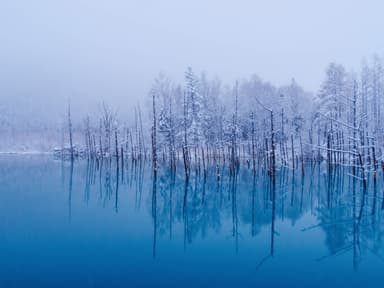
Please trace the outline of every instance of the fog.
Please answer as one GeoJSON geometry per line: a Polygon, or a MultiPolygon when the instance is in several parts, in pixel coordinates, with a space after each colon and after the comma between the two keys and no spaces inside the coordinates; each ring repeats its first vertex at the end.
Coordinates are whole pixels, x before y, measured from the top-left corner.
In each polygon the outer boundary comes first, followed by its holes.
{"type": "Polygon", "coordinates": [[[254,73],[277,85],[288,83],[293,76],[308,91],[317,91],[324,74],[324,70],[329,62],[336,61],[351,69],[358,69],[363,57],[376,52],[380,54],[384,47],[381,16],[384,6],[381,1],[306,1],[302,0],[286,1],[202,1],[117,1],[77,0],[57,1],[1,0],[0,5],[0,113],[7,111],[12,119],[26,119],[48,124],[60,122],[65,112],[65,106],[70,98],[74,112],[74,116],[97,110],[101,102],[105,101],[117,108],[120,114],[130,113],[133,106],[147,95],[154,78],[161,70],[174,79],[182,79],[186,67],[191,66],[197,71],[205,71],[212,77],[217,76],[229,83],[254,73]]]}

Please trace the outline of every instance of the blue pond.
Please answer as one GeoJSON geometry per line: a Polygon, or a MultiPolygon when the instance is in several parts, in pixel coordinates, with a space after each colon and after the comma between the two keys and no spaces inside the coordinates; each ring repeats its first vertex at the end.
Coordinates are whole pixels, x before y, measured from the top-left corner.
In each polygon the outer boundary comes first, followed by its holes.
{"type": "Polygon", "coordinates": [[[150,163],[136,165],[128,161],[118,168],[115,161],[92,162],[81,160],[71,163],[54,159],[50,156],[2,155],[0,159],[0,287],[383,287],[384,256],[383,187],[381,172],[375,185],[370,177],[367,191],[363,192],[360,180],[353,180],[345,168],[337,168],[329,178],[321,165],[306,166],[304,177],[299,170],[279,169],[274,189],[268,175],[259,168],[254,179],[252,172],[244,164],[235,177],[230,177],[226,168],[220,168],[219,177],[215,168],[209,170],[206,177],[197,171],[186,184],[182,168],[176,175],[171,175],[165,167],[161,168],[157,180],[153,181],[150,163]]]}

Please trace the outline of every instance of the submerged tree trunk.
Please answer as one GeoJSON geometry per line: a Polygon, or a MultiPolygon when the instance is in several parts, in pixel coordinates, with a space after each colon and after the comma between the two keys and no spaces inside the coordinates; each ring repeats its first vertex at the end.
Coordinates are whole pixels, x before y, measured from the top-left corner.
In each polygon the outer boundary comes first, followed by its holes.
{"type": "Polygon", "coordinates": [[[276,170],[276,164],[275,145],[275,139],[274,122],[274,118],[273,109],[272,111],[271,109],[270,114],[271,120],[270,118],[271,124],[271,175],[273,182],[275,182],[276,170]]]}
{"type": "Polygon", "coordinates": [[[70,149],[70,157],[72,162],[74,159],[74,154],[73,143],[72,126],[71,115],[71,111],[70,104],[68,104],[68,125],[69,133],[70,149]]]}
{"type": "Polygon", "coordinates": [[[153,92],[153,118],[152,137],[152,152],[153,170],[155,178],[157,175],[157,170],[158,166],[157,159],[157,152],[156,133],[156,127],[157,123],[156,118],[156,106],[155,95],[153,92]]]}

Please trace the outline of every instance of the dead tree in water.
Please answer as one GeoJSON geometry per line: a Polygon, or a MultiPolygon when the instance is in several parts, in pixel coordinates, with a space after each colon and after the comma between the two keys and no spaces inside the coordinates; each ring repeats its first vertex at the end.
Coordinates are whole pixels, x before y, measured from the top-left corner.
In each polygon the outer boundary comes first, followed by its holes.
{"type": "Polygon", "coordinates": [[[270,111],[271,130],[271,174],[273,185],[275,185],[276,167],[275,147],[275,140],[274,121],[274,116],[272,108],[270,111]]]}
{"type": "Polygon", "coordinates": [[[252,133],[252,161],[253,175],[257,174],[256,173],[256,167],[255,144],[255,127],[254,112],[252,112],[251,115],[252,133]]]}
{"type": "Polygon", "coordinates": [[[157,176],[157,170],[158,166],[157,159],[157,149],[156,144],[157,146],[156,139],[156,127],[157,123],[156,118],[156,103],[155,98],[156,96],[154,92],[153,94],[153,117],[152,136],[152,153],[153,169],[155,179],[157,176]]]}
{"type": "Polygon", "coordinates": [[[292,168],[294,171],[295,167],[295,159],[294,146],[293,135],[291,135],[291,150],[292,164],[292,168]]]}
{"type": "Polygon", "coordinates": [[[256,100],[261,107],[270,113],[270,123],[271,143],[271,150],[270,169],[270,175],[272,179],[273,186],[275,185],[276,167],[275,147],[275,139],[274,120],[274,115],[273,110],[268,108],[256,97],[255,98],[256,100]]]}
{"type": "Polygon", "coordinates": [[[117,163],[119,162],[119,155],[118,140],[118,135],[117,126],[115,129],[115,155],[117,163]]]}
{"type": "Polygon", "coordinates": [[[174,121],[173,117],[174,118],[172,106],[172,97],[169,102],[169,112],[170,126],[169,145],[169,154],[171,170],[174,172],[176,171],[176,150],[175,148],[176,146],[174,121]]]}
{"type": "MultiPolygon", "coordinates": [[[[285,164],[286,165],[285,151],[284,146],[285,139],[284,122],[284,108],[282,108],[281,111],[281,129],[280,144],[280,154],[281,162],[285,164]]],[[[282,95],[281,95],[282,97],[284,96],[282,95]]]]}
{"type": "Polygon", "coordinates": [[[238,150],[238,132],[239,128],[238,127],[239,123],[238,108],[238,81],[236,81],[235,88],[235,115],[234,122],[235,120],[234,127],[234,139],[235,165],[237,169],[239,165],[239,160],[240,146],[238,150]]]}
{"type": "Polygon", "coordinates": [[[300,142],[301,156],[301,167],[303,177],[304,175],[304,170],[305,172],[304,165],[304,155],[303,151],[302,138],[300,134],[299,138],[300,142]]]}
{"type": "Polygon", "coordinates": [[[91,136],[90,119],[88,115],[84,120],[85,132],[85,142],[87,158],[89,158],[93,156],[93,145],[91,136]]]}
{"type": "Polygon", "coordinates": [[[357,85],[355,80],[354,82],[354,87],[353,96],[352,109],[353,125],[353,129],[352,138],[353,136],[352,143],[353,143],[352,148],[353,157],[352,170],[353,176],[356,177],[357,173],[356,174],[356,169],[357,161],[356,163],[357,147],[357,134],[358,130],[357,123],[357,85]]]}
{"type": "Polygon", "coordinates": [[[187,133],[187,110],[186,93],[184,93],[184,103],[183,101],[184,115],[183,123],[184,129],[184,135],[183,154],[184,167],[185,171],[186,179],[189,179],[190,166],[190,162],[188,150],[188,145],[187,138],[188,140],[187,133]]]}
{"type": "Polygon", "coordinates": [[[230,154],[230,169],[231,175],[235,173],[236,167],[236,162],[237,164],[236,157],[237,154],[236,149],[236,124],[235,115],[233,116],[232,127],[231,141],[230,154]]]}
{"type": "Polygon", "coordinates": [[[104,152],[106,157],[110,157],[112,153],[111,144],[111,137],[113,137],[112,132],[112,127],[115,120],[115,116],[109,108],[104,102],[103,104],[103,121],[105,136],[104,152]]]}
{"type": "Polygon", "coordinates": [[[139,157],[143,157],[143,155],[145,160],[146,158],[146,148],[144,139],[143,124],[142,122],[141,109],[139,104],[138,109],[138,114],[140,125],[140,132],[139,137],[141,138],[140,143],[140,150],[142,155],[139,157]]]}
{"type": "Polygon", "coordinates": [[[68,125],[69,133],[70,149],[70,153],[71,161],[75,160],[74,159],[74,154],[73,143],[72,128],[71,113],[70,102],[68,105],[68,125]]]}
{"type": "Polygon", "coordinates": [[[102,121],[100,118],[99,129],[99,150],[100,158],[103,158],[103,152],[102,137],[103,133],[102,130],[103,132],[102,127],[102,121]]]}
{"type": "Polygon", "coordinates": [[[234,175],[235,170],[237,170],[239,166],[239,156],[238,141],[237,137],[238,125],[238,83],[236,80],[235,89],[235,110],[232,118],[232,129],[230,153],[231,161],[230,170],[234,175]]]}

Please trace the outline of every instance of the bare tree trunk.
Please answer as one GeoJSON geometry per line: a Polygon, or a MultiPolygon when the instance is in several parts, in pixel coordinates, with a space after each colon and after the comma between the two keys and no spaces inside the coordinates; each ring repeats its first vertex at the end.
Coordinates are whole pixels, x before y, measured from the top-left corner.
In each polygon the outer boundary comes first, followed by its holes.
{"type": "Polygon", "coordinates": [[[115,154],[117,162],[118,162],[119,158],[119,153],[118,144],[117,129],[116,127],[115,132],[115,154]]]}
{"type": "Polygon", "coordinates": [[[69,133],[70,149],[70,153],[71,161],[75,160],[74,159],[73,141],[72,130],[71,112],[70,104],[68,104],[68,125],[69,133]]]}
{"type": "Polygon", "coordinates": [[[188,144],[187,139],[188,141],[187,132],[187,110],[186,95],[184,92],[184,101],[183,105],[184,111],[184,118],[183,122],[184,126],[184,138],[183,153],[184,167],[185,171],[186,179],[189,179],[189,172],[190,170],[189,161],[188,144]]]}
{"type": "Polygon", "coordinates": [[[273,183],[275,183],[276,170],[276,166],[275,147],[275,140],[274,121],[274,117],[273,110],[270,111],[271,121],[271,175],[273,183]]]}
{"type": "Polygon", "coordinates": [[[156,109],[155,94],[153,94],[153,118],[152,137],[152,153],[153,169],[155,179],[157,176],[157,170],[158,166],[157,159],[157,152],[156,133],[156,127],[157,123],[156,118],[156,109]]]}
{"type": "Polygon", "coordinates": [[[291,150],[292,164],[292,168],[294,171],[295,167],[295,161],[294,146],[293,135],[291,135],[291,150]]]}
{"type": "Polygon", "coordinates": [[[303,150],[302,139],[301,134],[299,137],[300,141],[301,157],[301,166],[302,174],[304,177],[304,155],[303,150]]]}
{"type": "Polygon", "coordinates": [[[141,140],[140,141],[142,148],[141,146],[141,151],[143,155],[144,153],[144,159],[146,156],[146,150],[144,138],[143,126],[142,121],[141,110],[140,106],[138,106],[138,110],[140,126],[140,132],[139,136],[141,140]]]}
{"type": "Polygon", "coordinates": [[[256,167],[255,150],[255,126],[254,119],[254,115],[253,111],[251,115],[252,125],[252,159],[253,175],[255,175],[256,171],[256,167]]]}

